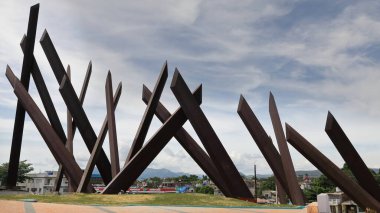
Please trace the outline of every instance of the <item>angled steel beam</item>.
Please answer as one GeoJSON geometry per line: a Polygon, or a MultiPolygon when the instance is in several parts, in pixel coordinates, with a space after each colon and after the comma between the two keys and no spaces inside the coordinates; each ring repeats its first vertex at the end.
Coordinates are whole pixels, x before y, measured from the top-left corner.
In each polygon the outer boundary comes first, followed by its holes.
{"type": "MultiPolygon", "coordinates": [[[[66,149],[67,147],[72,154],[73,152],[73,141],[76,129],[76,125],[72,118],[70,111],[67,108],[67,134],[66,149]]],[[[81,105],[83,105],[84,100],[88,86],[92,71],[92,63],[90,60],[84,80],[79,98],[81,105]]],[[[61,184],[62,179],[63,177],[63,173],[62,166],[60,165],[57,173],[57,177],[54,186],[54,191],[59,191],[61,184]]],[[[70,192],[74,191],[73,187],[69,183],[69,192],[70,192]]],[[[69,72],[70,68],[70,64],[67,69],[69,72]]],[[[70,80],[71,80],[70,76],[68,75],[70,80]]]]}
{"type": "MultiPolygon", "coordinates": [[[[88,65],[86,73],[82,86],[79,98],[80,103],[83,105],[84,99],[85,98],[89,83],[90,78],[92,73],[92,61],[90,61],[88,65]]],[[[74,125],[73,128],[74,129],[75,129],[74,125]]]]}
{"type": "Polygon", "coordinates": [[[353,174],[356,178],[360,186],[364,189],[380,202],[380,188],[378,184],[371,173],[366,165],[340,126],[332,114],[329,111],[328,114],[325,129],[326,132],[337,149],[351,170],[353,174]]]}
{"type": "Polygon", "coordinates": [[[160,74],[153,91],[153,95],[149,101],[138,129],[130,149],[127,158],[125,162],[125,165],[131,160],[136,153],[140,150],[143,145],[152,120],[154,115],[155,110],[157,106],[166,82],[168,75],[167,62],[165,62],[161,70],[160,74]]]}
{"type": "MultiPolygon", "coordinates": [[[[161,127],[146,144],[136,154],[123,168],[115,178],[107,185],[102,194],[114,194],[120,192],[120,190],[127,190],[133,183],[141,174],[154,159],[165,146],[174,135],[182,126],[187,120],[187,118],[185,114],[181,108],[176,110],[176,111],[161,127]]],[[[202,100],[195,96],[197,104],[201,104],[202,100]]],[[[195,90],[201,90],[201,86],[195,90]]]]}
{"type": "MultiPolygon", "coordinates": [[[[32,76],[41,99],[45,109],[46,113],[51,124],[53,128],[59,136],[63,142],[67,141],[66,136],[60,121],[52,100],[49,93],[46,85],[42,76],[41,72],[35,59],[33,55],[33,68],[31,71],[32,76]]],[[[60,164],[56,180],[53,187],[54,191],[59,191],[60,186],[63,175],[62,171],[62,167],[60,164]]],[[[21,47],[23,51],[25,51],[26,39],[26,35],[24,35],[20,44],[21,47]]]]}
{"type": "Polygon", "coordinates": [[[244,97],[241,94],[240,98],[237,112],[257,145],[273,172],[279,183],[285,191],[288,196],[290,194],[288,186],[285,179],[285,173],[282,164],[280,155],[262,126],[250,107],[244,97]]]}
{"type": "MultiPolygon", "coordinates": [[[[57,173],[56,178],[54,182],[53,191],[55,192],[59,192],[63,178],[63,172],[64,174],[63,167],[60,163],[57,173]]],[[[69,187],[70,189],[70,185],[69,183],[69,187]]],[[[68,181],[70,181],[69,179],[68,181]]]]}
{"type": "MultiPolygon", "coordinates": [[[[68,109],[67,112],[67,139],[64,141],[66,142],[65,146],[68,151],[72,154],[73,154],[73,148],[72,129],[72,118],[70,113],[68,109]]],[[[59,168],[57,173],[53,188],[53,191],[58,192],[59,192],[61,185],[63,177],[63,168],[61,164],[59,164],[59,168]]],[[[68,192],[72,192],[73,190],[72,184],[70,179],[67,176],[68,182],[68,192]]],[[[70,80],[71,78],[71,70],[70,65],[68,65],[67,70],[67,75],[70,80]]]]}
{"type": "MultiPolygon", "coordinates": [[[[79,101],[83,107],[83,104],[86,94],[89,83],[90,78],[92,73],[92,61],[90,61],[88,65],[86,73],[82,86],[79,98],[79,101]]],[[[76,130],[77,124],[76,126],[75,120],[72,120],[72,132],[73,136],[72,137],[74,138],[76,130]]]]}
{"type": "MultiPolygon", "coordinates": [[[[105,139],[108,128],[109,123],[108,122],[108,116],[106,116],[94,147],[89,160],[88,161],[78,187],[77,190],[78,193],[83,192],[85,192],[85,190],[88,186],[90,181],[91,175],[95,166],[96,159],[98,158],[100,153],[102,149],[101,148],[105,139]]],[[[121,93],[122,85],[120,82],[113,98],[113,110],[115,110],[119,100],[121,93]]]]}
{"type": "Polygon", "coordinates": [[[281,184],[279,182],[277,178],[275,176],[275,183],[277,188],[277,192],[278,202],[281,204],[288,204],[288,201],[286,197],[287,196],[285,191],[281,184]]]}
{"type": "Polygon", "coordinates": [[[111,72],[109,71],[107,76],[105,88],[106,92],[106,104],[107,110],[108,124],[109,132],[108,130],[109,140],[110,152],[112,177],[115,177],[120,170],[119,160],[118,147],[116,130],[116,126],[114,110],[113,99],[113,93],[111,72]]]}
{"type": "MultiPolygon", "coordinates": [[[[49,93],[46,85],[42,76],[41,72],[35,59],[33,55],[33,68],[31,71],[32,76],[41,99],[45,109],[46,113],[51,124],[53,128],[59,136],[64,143],[67,139],[64,131],[55,108],[52,100],[49,93]]],[[[57,177],[53,188],[54,191],[59,191],[60,186],[63,175],[62,170],[62,166],[60,165],[57,173],[57,177]]],[[[23,51],[25,51],[26,39],[26,35],[24,35],[20,44],[21,47],[23,51]]]]}
{"type": "MultiPolygon", "coordinates": [[[[86,143],[88,150],[92,152],[94,146],[97,138],[93,130],[85,113],[78,100],[74,98],[70,98],[73,93],[75,97],[75,92],[69,80],[65,75],[60,85],[59,90],[63,97],[69,97],[64,100],[78,126],[78,128],[83,138],[86,143]]],[[[110,178],[110,170],[111,166],[109,161],[103,149],[102,149],[99,157],[96,162],[96,164],[103,179],[105,183],[109,182],[112,176],[110,178]]]]}
{"type": "MultiPolygon", "coordinates": [[[[80,102],[71,83],[67,78],[65,70],[61,62],[53,44],[46,30],[45,30],[40,41],[42,47],[56,77],[58,82],[60,83],[60,92],[80,132],[89,151],[91,152],[95,144],[97,139],[96,135],[80,102]]],[[[111,170],[110,171],[111,166],[109,161],[103,149],[100,156],[97,160],[96,164],[98,168],[104,182],[107,183],[112,179],[111,170]]]]}
{"type": "MultiPolygon", "coordinates": [[[[289,203],[285,189],[283,188],[279,181],[276,177],[277,176],[274,176],[275,182],[277,188],[277,192],[278,202],[281,204],[287,204],[289,203]]],[[[273,145],[273,141],[271,137],[269,135],[269,138],[273,145]]]]}
{"type": "Polygon", "coordinates": [[[269,104],[269,111],[273,127],[277,141],[280,153],[281,160],[285,174],[286,183],[288,184],[288,188],[290,193],[291,200],[292,200],[294,205],[305,205],[304,195],[298,183],[297,177],[295,171],[289,151],[284,133],[279,115],[274,97],[270,91],[269,104]]]}
{"type": "MultiPolygon", "coordinates": [[[[67,111],[67,140],[65,146],[69,152],[70,153],[73,155],[74,154],[73,149],[73,132],[72,117],[70,112],[68,108],[67,111]]],[[[71,180],[68,176],[68,192],[72,192],[75,191],[75,190],[72,183],[71,184],[71,180]]],[[[68,65],[67,70],[67,75],[69,79],[70,81],[71,79],[71,70],[70,65],[68,65]]],[[[62,180],[63,176],[62,170],[60,170],[58,172],[57,176],[62,176],[62,178],[61,178],[56,181],[62,181],[62,180]],[[59,173],[60,171],[62,172],[60,173],[59,173]]],[[[61,164],[59,168],[63,168],[61,166],[61,164]]],[[[59,187],[58,190],[59,192],[59,187]]]]}
{"type": "Polygon", "coordinates": [[[247,186],[241,176],[225,149],[206,117],[202,110],[196,102],[184,80],[176,68],[171,85],[171,89],[180,105],[200,139],[217,169],[221,175],[221,179],[224,179],[233,197],[248,198],[253,198],[253,197],[247,186]]]}
{"type": "MultiPolygon", "coordinates": [[[[232,196],[224,180],[219,177],[221,176],[210,158],[207,154],[187,132],[182,126],[174,136],[181,145],[193,159],[216,185],[222,192],[227,198],[232,196]]],[[[169,119],[171,115],[169,111],[159,102],[156,109],[155,114],[163,124],[169,119]]],[[[142,99],[147,105],[149,101],[152,93],[144,84],[143,86],[142,99]]],[[[201,97],[201,90],[197,90],[200,92],[193,95],[198,99],[202,98],[201,97]]]]}
{"type": "MultiPolygon", "coordinates": [[[[44,80],[38,65],[33,55],[33,67],[31,71],[32,76],[36,87],[44,107],[49,120],[53,128],[59,136],[63,141],[66,141],[66,136],[58,115],[55,108],[52,100],[44,80]]],[[[23,52],[25,52],[26,44],[26,35],[24,35],[20,43],[21,49],[22,47],[23,52]]]]}
{"type": "MultiPolygon", "coordinates": [[[[17,102],[15,118],[12,141],[9,163],[7,181],[7,187],[12,188],[16,186],[18,173],[18,169],[21,149],[23,132],[24,126],[25,114],[25,110],[22,105],[19,99],[17,102]]],[[[25,43],[25,48],[21,76],[21,82],[24,86],[27,91],[29,87],[30,77],[30,73],[33,68],[33,63],[34,59],[33,54],[34,50],[35,38],[38,19],[39,5],[38,3],[30,8],[29,21],[28,20],[27,37],[25,43]]]]}
{"type": "MultiPolygon", "coordinates": [[[[70,112],[68,108],[67,111],[67,135],[66,148],[68,149],[69,153],[74,154],[73,145],[73,137],[74,139],[73,132],[74,130],[73,131],[72,117],[70,112]]],[[[70,65],[68,65],[67,72],[69,79],[70,81],[71,79],[71,70],[70,65]]],[[[74,187],[73,189],[70,179],[68,189],[69,192],[73,192],[74,191],[74,187]]],[[[75,129],[77,128],[73,128],[75,129]]]]}
{"type": "Polygon", "coordinates": [[[315,166],[332,181],[344,192],[355,202],[362,207],[367,207],[375,210],[380,212],[380,203],[359,185],[351,179],[332,162],[317,149],[308,141],[289,125],[286,123],[286,131],[287,141],[296,149],[315,166]]]}
{"type": "MultiPolygon", "coordinates": [[[[14,89],[14,92],[20,101],[20,102],[24,108],[28,113],[30,117],[36,126],[47,145],[57,162],[62,163],[63,166],[68,177],[72,178],[74,184],[76,187],[79,183],[82,172],[80,168],[76,162],[72,154],[67,151],[63,143],[50,124],[36,104],[25,88],[22,84],[13,73],[9,66],[7,66],[6,75],[9,81],[14,89]]],[[[93,187],[88,189],[93,191],[93,187]]]]}

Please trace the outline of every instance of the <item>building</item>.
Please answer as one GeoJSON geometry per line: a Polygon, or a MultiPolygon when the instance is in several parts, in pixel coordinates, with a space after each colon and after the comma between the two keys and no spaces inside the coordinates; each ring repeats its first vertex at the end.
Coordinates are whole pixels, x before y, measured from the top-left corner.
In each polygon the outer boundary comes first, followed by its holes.
{"type": "MultiPolygon", "coordinates": [[[[21,189],[29,192],[35,194],[40,194],[53,193],[54,191],[53,189],[57,174],[57,171],[47,171],[40,173],[36,173],[28,174],[26,175],[32,179],[27,180],[23,183],[17,183],[17,186],[21,189]]],[[[68,182],[67,177],[63,176],[61,187],[59,192],[62,193],[68,192],[68,182]]]]}
{"type": "Polygon", "coordinates": [[[331,213],[337,213],[346,212],[353,213],[364,212],[363,210],[359,208],[357,204],[352,201],[344,192],[338,191],[337,192],[331,193],[324,193],[320,194],[317,196],[318,206],[319,212],[324,213],[322,212],[331,213]]]}
{"type": "Polygon", "coordinates": [[[299,182],[300,187],[302,190],[311,189],[311,180],[309,176],[307,175],[309,174],[305,174],[303,177],[303,178],[302,182],[299,182]]]}

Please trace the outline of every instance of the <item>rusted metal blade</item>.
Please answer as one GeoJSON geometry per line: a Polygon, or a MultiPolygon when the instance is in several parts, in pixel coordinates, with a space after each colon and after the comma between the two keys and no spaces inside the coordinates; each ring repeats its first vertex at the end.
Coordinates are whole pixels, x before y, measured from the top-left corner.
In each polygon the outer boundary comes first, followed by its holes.
{"type": "MultiPolygon", "coordinates": [[[[60,121],[52,100],[44,80],[38,65],[33,55],[33,67],[31,71],[32,76],[36,87],[44,107],[49,120],[53,128],[63,141],[66,141],[66,136],[64,130],[60,121]]],[[[26,43],[26,35],[24,35],[21,42],[20,43],[21,48],[25,53],[26,43]]]]}
{"type": "MultiPolygon", "coordinates": [[[[97,139],[96,135],[80,102],[70,81],[67,77],[66,73],[64,69],[61,61],[49,36],[46,30],[45,30],[40,42],[43,49],[51,66],[56,78],[60,84],[60,92],[66,105],[70,112],[80,132],[89,151],[91,152],[95,144],[97,139]]],[[[100,156],[97,160],[96,164],[98,168],[104,182],[107,183],[112,179],[111,170],[111,166],[109,161],[103,149],[100,156]]]]}
{"type": "Polygon", "coordinates": [[[278,181],[285,191],[288,196],[290,194],[288,186],[285,179],[285,172],[284,172],[280,155],[262,126],[250,107],[244,97],[241,94],[237,111],[247,129],[256,143],[261,152],[269,165],[278,181]]]}
{"type": "Polygon", "coordinates": [[[278,202],[281,204],[288,204],[287,198],[286,197],[286,193],[284,189],[275,176],[275,183],[277,188],[277,192],[278,202]]]}
{"type": "MultiPolygon", "coordinates": [[[[119,173],[107,186],[102,193],[105,194],[114,194],[120,192],[120,190],[127,190],[133,183],[141,174],[154,159],[165,146],[183,124],[186,122],[187,118],[180,107],[161,127],[147,143],[136,154],[124,167],[119,173]]],[[[201,102],[201,100],[196,100],[199,105],[201,102]]],[[[201,91],[201,86],[196,89],[201,91]]]]}
{"type": "MultiPolygon", "coordinates": [[[[85,100],[86,93],[89,83],[90,78],[92,73],[92,62],[90,61],[88,65],[88,66],[85,77],[83,81],[83,82],[79,98],[79,101],[83,107],[84,98],[85,100]]],[[[77,126],[74,119],[73,121],[72,119],[72,125],[71,123],[72,129],[72,137],[74,138],[77,126]]]]}
{"type": "MultiPolygon", "coordinates": [[[[72,118],[70,111],[67,108],[67,139],[66,146],[71,153],[73,153],[73,141],[76,130],[76,125],[72,118]]],[[[84,100],[88,86],[92,71],[92,63],[90,60],[88,67],[82,86],[82,87],[79,99],[80,103],[83,105],[84,100]]],[[[54,189],[55,191],[59,191],[59,190],[63,176],[63,172],[62,167],[60,164],[57,174],[56,183],[55,181],[54,189]]],[[[76,190],[72,188],[70,184],[69,185],[69,192],[75,191],[76,190]]],[[[70,64],[67,69],[67,73],[69,77],[69,79],[71,79],[69,74],[70,66],[70,64]]]]}
{"type": "Polygon", "coordinates": [[[269,104],[269,111],[273,127],[280,153],[283,168],[285,175],[286,182],[288,186],[289,191],[292,202],[295,205],[305,205],[304,194],[300,188],[292,161],[287,144],[284,131],[283,130],[281,122],[274,97],[270,91],[269,104]]]}
{"type": "MultiPolygon", "coordinates": [[[[67,138],[65,146],[70,153],[73,154],[73,143],[72,124],[72,117],[68,109],[67,111],[67,138]]],[[[54,184],[53,189],[55,192],[59,192],[61,185],[63,177],[63,172],[64,172],[63,168],[61,164],[59,164],[59,168],[57,174],[54,184]]],[[[73,185],[71,182],[70,178],[67,177],[68,181],[68,192],[74,192],[73,185]]],[[[68,65],[67,70],[67,75],[70,80],[71,78],[71,70],[70,65],[68,65]]]]}
{"type": "Polygon", "coordinates": [[[108,124],[109,132],[108,130],[109,140],[110,152],[112,177],[115,177],[120,170],[119,160],[118,147],[116,128],[115,116],[114,112],[113,97],[112,81],[111,72],[109,71],[107,76],[105,89],[106,91],[106,100],[107,110],[108,124]]]}
{"type": "Polygon", "coordinates": [[[380,203],[359,185],[351,179],[332,162],[308,141],[289,125],[286,123],[286,131],[287,141],[306,158],[325,175],[332,181],[344,192],[355,202],[362,207],[366,207],[380,211],[380,203]]]}
{"type": "MultiPolygon", "coordinates": [[[[101,148],[105,139],[108,128],[108,116],[106,116],[103,122],[103,124],[92,152],[91,153],[90,159],[88,161],[82,177],[79,185],[77,189],[77,193],[84,192],[90,181],[91,175],[95,166],[96,159],[98,158],[100,153],[102,149],[101,148]]],[[[115,94],[113,98],[113,110],[116,110],[116,107],[118,103],[121,93],[122,89],[122,85],[121,82],[120,82],[116,90],[115,94]]]]}
{"type": "Polygon", "coordinates": [[[176,68],[171,85],[171,89],[183,110],[200,139],[219,172],[222,176],[220,177],[224,179],[229,189],[234,197],[247,198],[253,198],[253,197],[247,186],[241,176],[216,134],[203,112],[192,95],[188,87],[177,69],[176,68]]]}
{"type": "MultiPolygon", "coordinates": [[[[82,172],[79,166],[76,162],[72,154],[68,152],[63,143],[52,127],[48,121],[44,116],[32,98],[28,93],[25,88],[22,84],[13,73],[11,69],[7,65],[6,75],[9,81],[14,89],[14,92],[20,101],[20,102],[24,108],[28,113],[47,145],[57,162],[61,163],[64,169],[67,176],[71,178],[76,187],[79,183],[82,172]]],[[[93,191],[92,187],[88,187],[89,190],[93,191]]]]}
{"type": "MultiPolygon", "coordinates": [[[[103,122],[102,128],[101,128],[93,150],[92,150],[90,158],[87,162],[87,165],[83,173],[81,180],[77,189],[77,192],[85,192],[85,190],[90,182],[91,175],[94,170],[96,159],[98,158],[101,151],[102,146],[107,133],[108,127],[108,117],[106,116],[103,122]]],[[[119,102],[122,86],[121,81],[117,87],[113,100],[114,107],[116,110],[116,107],[119,102]]]]}
{"type": "MultiPolygon", "coordinates": [[[[13,132],[11,149],[8,169],[7,184],[6,182],[8,188],[12,188],[16,186],[18,173],[18,169],[21,149],[23,133],[25,116],[25,110],[19,100],[17,102],[15,120],[13,132]]],[[[30,73],[33,68],[33,63],[34,59],[33,54],[34,50],[35,38],[38,19],[39,5],[38,3],[30,8],[29,20],[28,23],[27,34],[28,36],[25,42],[25,48],[21,76],[21,82],[24,86],[27,91],[29,87],[30,77],[30,73]]]]}
{"type": "MultiPolygon", "coordinates": [[[[221,176],[210,158],[207,154],[187,132],[184,128],[180,128],[174,136],[177,140],[193,159],[202,169],[206,174],[216,185],[222,192],[225,196],[230,197],[232,196],[224,180],[220,178],[221,176]]],[[[155,111],[156,115],[162,123],[165,123],[171,115],[169,111],[159,102],[155,111]]],[[[142,100],[147,104],[150,99],[152,92],[143,84],[143,94],[142,100]]],[[[194,95],[197,99],[201,99],[201,93],[194,93],[194,95]]],[[[198,90],[200,92],[202,91],[198,90]]]]}
{"type": "Polygon", "coordinates": [[[380,202],[380,189],[379,185],[376,181],[368,168],[359,154],[354,147],[332,114],[328,112],[326,124],[325,129],[326,132],[348,166],[357,180],[360,186],[368,192],[375,198],[380,202]]]}
{"type": "Polygon", "coordinates": [[[150,125],[154,115],[155,110],[157,106],[163,90],[165,85],[166,80],[168,76],[167,62],[165,62],[161,70],[160,74],[153,91],[153,95],[151,97],[147,106],[140,124],[135,137],[133,141],[126,160],[125,165],[129,162],[130,158],[131,160],[135,154],[140,150],[143,145],[150,125]]]}

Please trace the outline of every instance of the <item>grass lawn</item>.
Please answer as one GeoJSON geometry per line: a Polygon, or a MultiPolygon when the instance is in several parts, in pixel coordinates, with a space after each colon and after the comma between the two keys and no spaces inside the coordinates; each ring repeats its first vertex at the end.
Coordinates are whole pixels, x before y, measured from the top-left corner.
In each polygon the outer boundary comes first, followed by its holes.
{"type": "MultiPolygon", "coordinates": [[[[29,194],[7,195],[0,195],[0,199],[5,200],[35,199],[39,202],[54,203],[85,204],[90,205],[96,204],[103,205],[175,205],[198,206],[229,206],[233,207],[236,206],[247,207],[251,206],[264,207],[267,205],[261,205],[236,199],[219,196],[192,193],[178,194],[174,193],[166,194],[135,194],[113,195],[87,194],[83,194],[73,193],[75,194],[57,195],[33,195],[29,194]]],[[[291,207],[293,206],[285,205],[270,205],[270,207],[291,207]]]]}

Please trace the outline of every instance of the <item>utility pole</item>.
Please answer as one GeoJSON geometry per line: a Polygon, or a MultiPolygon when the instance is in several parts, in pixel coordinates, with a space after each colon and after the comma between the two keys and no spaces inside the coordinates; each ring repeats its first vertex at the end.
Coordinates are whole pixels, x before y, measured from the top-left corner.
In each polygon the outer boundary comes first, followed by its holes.
{"type": "Polygon", "coordinates": [[[255,196],[254,196],[257,203],[257,183],[256,168],[256,164],[254,164],[254,184],[255,196]]]}

